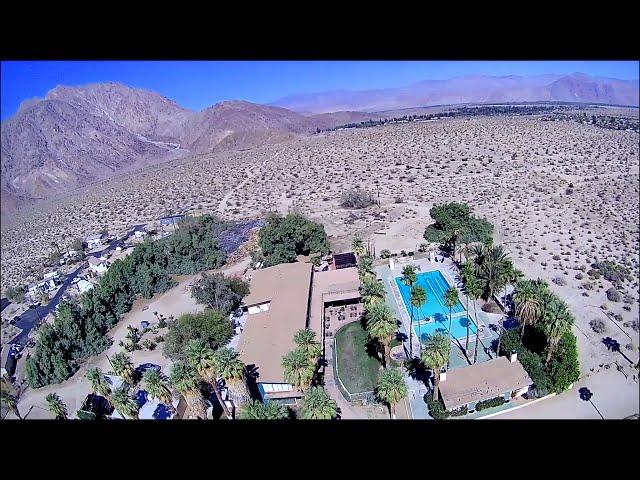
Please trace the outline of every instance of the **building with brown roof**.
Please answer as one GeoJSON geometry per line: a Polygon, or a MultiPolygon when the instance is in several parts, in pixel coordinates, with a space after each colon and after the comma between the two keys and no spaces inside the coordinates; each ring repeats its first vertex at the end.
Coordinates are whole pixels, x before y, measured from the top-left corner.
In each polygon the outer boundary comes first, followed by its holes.
{"type": "Polygon", "coordinates": [[[478,402],[501,396],[508,401],[514,396],[523,395],[533,383],[530,377],[521,364],[515,353],[509,358],[503,356],[462,368],[456,369],[441,375],[440,384],[440,394],[447,410],[454,410],[466,405],[469,411],[474,411],[478,402]]]}
{"type": "Polygon", "coordinates": [[[243,301],[243,309],[247,311],[248,317],[238,347],[240,357],[246,365],[256,367],[258,388],[265,400],[275,400],[287,404],[294,403],[302,394],[285,381],[281,358],[296,347],[293,338],[295,331],[309,327],[309,310],[313,264],[296,262],[269,267],[253,272],[250,282],[250,293],[243,301]]]}

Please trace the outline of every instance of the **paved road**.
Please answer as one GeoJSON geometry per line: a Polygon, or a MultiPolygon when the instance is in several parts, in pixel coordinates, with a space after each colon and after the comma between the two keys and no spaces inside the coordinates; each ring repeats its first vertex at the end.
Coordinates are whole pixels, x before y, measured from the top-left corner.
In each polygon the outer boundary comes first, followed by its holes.
{"type": "MultiPolygon", "coordinates": [[[[29,309],[21,315],[15,325],[23,330],[17,336],[12,339],[10,343],[18,343],[25,344],[31,330],[43,320],[49,313],[54,312],[57,305],[69,286],[87,264],[84,260],[73,272],[69,274],[53,298],[49,301],[47,305],[29,309]]],[[[105,249],[89,254],[98,257],[103,254],[115,249],[120,242],[128,239],[136,231],[141,229],[144,225],[135,225],[132,230],[126,233],[124,237],[114,240],[105,249]]]]}

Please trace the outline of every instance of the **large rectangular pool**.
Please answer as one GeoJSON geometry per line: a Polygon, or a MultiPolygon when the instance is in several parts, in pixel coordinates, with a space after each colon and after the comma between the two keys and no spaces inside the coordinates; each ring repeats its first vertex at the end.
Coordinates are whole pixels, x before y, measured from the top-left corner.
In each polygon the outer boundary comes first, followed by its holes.
{"type": "MultiPolygon", "coordinates": [[[[426,292],[427,300],[418,307],[413,307],[413,325],[417,335],[422,341],[427,336],[437,331],[448,332],[449,322],[449,309],[446,305],[444,299],[445,292],[451,287],[440,271],[436,270],[417,274],[417,284],[423,286],[426,292]]],[[[466,336],[467,323],[469,323],[470,334],[474,334],[476,330],[474,323],[468,318],[460,301],[451,309],[452,317],[452,336],[457,339],[466,336]]],[[[401,277],[396,277],[395,281],[409,315],[411,315],[410,288],[401,281],[401,277]]]]}

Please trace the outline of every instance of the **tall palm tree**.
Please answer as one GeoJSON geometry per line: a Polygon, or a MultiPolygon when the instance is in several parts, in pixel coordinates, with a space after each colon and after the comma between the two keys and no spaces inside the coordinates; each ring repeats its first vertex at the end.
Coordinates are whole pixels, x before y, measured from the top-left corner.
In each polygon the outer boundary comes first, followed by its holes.
{"type": "Polygon", "coordinates": [[[244,406],[240,411],[238,418],[244,420],[281,420],[286,419],[290,416],[287,407],[277,403],[271,402],[264,404],[255,400],[253,400],[244,406]]]}
{"type": "Polygon", "coordinates": [[[464,232],[464,229],[462,225],[455,225],[451,231],[448,241],[452,248],[452,259],[455,263],[456,245],[461,238],[464,232]]]}
{"type": "Polygon", "coordinates": [[[477,360],[478,349],[480,330],[478,321],[477,316],[477,311],[476,300],[481,297],[482,292],[482,288],[479,280],[474,277],[470,277],[467,282],[466,287],[467,296],[473,301],[474,311],[474,320],[476,328],[475,348],[474,353],[473,363],[475,364],[477,360]]]}
{"type": "Polygon", "coordinates": [[[378,343],[382,346],[382,358],[384,367],[387,367],[390,356],[390,345],[397,331],[397,324],[395,318],[386,303],[378,303],[368,306],[365,311],[366,325],[366,329],[370,337],[376,339],[378,343]]]}
{"type": "Polygon", "coordinates": [[[54,392],[50,393],[46,396],[46,401],[48,405],[49,410],[54,414],[57,419],[67,420],[67,407],[58,395],[54,392]]]}
{"type": "Polygon", "coordinates": [[[124,352],[117,352],[110,360],[110,362],[115,374],[123,378],[129,385],[133,385],[135,383],[134,378],[134,367],[129,355],[124,352]]]}
{"type": "Polygon", "coordinates": [[[223,400],[217,385],[217,379],[218,375],[215,367],[214,356],[214,351],[201,339],[192,339],[187,344],[186,348],[187,360],[190,366],[195,369],[202,379],[209,384],[214,393],[219,404],[222,408],[227,419],[231,414],[227,406],[223,400]]]}
{"type": "MultiPolygon", "coordinates": [[[[466,304],[466,310],[468,316],[469,314],[469,297],[466,286],[468,282],[475,278],[475,276],[472,264],[468,261],[462,265],[460,277],[462,281],[465,292],[466,304]]],[[[465,354],[468,358],[467,352],[469,347],[470,323],[467,318],[466,325],[466,333],[465,350],[465,354]]]]}
{"type": "Polygon", "coordinates": [[[363,241],[361,237],[357,234],[353,236],[352,244],[352,248],[354,252],[359,258],[365,255],[365,249],[363,241]]]}
{"type": "Polygon", "coordinates": [[[361,281],[364,282],[368,279],[376,280],[376,275],[373,269],[373,259],[369,256],[365,255],[360,257],[358,263],[358,270],[361,281]]]}
{"type": "Polygon", "coordinates": [[[316,386],[306,391],[302,398],[300,410],[300,418],[308,420],[329,420],[335,418],[338,413],[337,403],[330,397],[323,387],[316,386]]]}
{"type": "MultiPolygon", "coordinates": [[[[459,300],[459,292],[456,287],[450,287],[445,293],[444,298],[445,304],[449,309],[449,329],[448,327],[449,338],[450,342],[453,338],[452,333],[452,308],[458,304],[459,300]]],[[[449,361],[446,366],[449,367],[449,361]]]]}
{"type": "Polygon", "coordinates": [[[451,350],[451,345],[447,336],[440,332],[436,332],[427,338],[421,355],[421,360],[424,366],[432,370],[435,379],[434,384],[433,400],[437,400],[439,391],[440,373],[442,369],[448,362],[451,350]]]}
{"type": "MultiPolygon", "coordinates": [[[[426,289],[420,285],[417,285],[412,288],[410,303],[412,308],[419,309],[427,300],[427,296],[426,289]]],[[[413,358],[412,351],[412,342],[410,337],[410,357],[413,358]]],[[[413,325],[410,325],[410,330],[408,333],[411,338],[412,331],[413,325]]]]}
{"type": "Polygon", "coordinates": [[[376,280],[368,279],[362,283],[360,287],[360,293],[362,297],[365,304],[373,303],[383,301],[385,296],[385,289],[382,283],[381,283],[376,280]]]}
{"type": "Polygon", "coordinates": [[[537,288],[534,283],[529,280],[519,280],[516,284],[513,296],[513,300],[515,308],[515,317],[521,324],[521,330],[520,337],[521,343],[524,334],[524,330],[527,323],[532,324],[537,320],[542,311],[538,295],[537,288]]]}
{"type": "Polygon", "coordinates": [[[250,395],[246,383],[246,365],[240,360],[238,352],[226,347],[222,347],[215,351],[213,358],[213,363],[216,371],[224,380],[228,388],[232,401],[239,407],[251,400],[250,395]]]}
{"type": "Polygon", "coordinates": [[[176,409],[173,405],[173,397],[169,381],[157,370],[153,369],[149,369],[144,372],[143,377],[144,389],[151,397],[155,398],[161,402],[175,414],[176,409]]]}
{"type": "Polygon", "coordinates": [[[391,369],[385,370],[380,375],[376,388],[376,394],[380,401],[389,405],[390,418],[395,420],[396,416],[395,414],[397,403],[407,396],[408,392],[407,388],[401,373],[396,367],[391,369]]]}
{"type": "Polygon", "coordinates": [[[170,381],[176,391],[183,395],[192,412],[199,418],[203,419],[206,418],[206,413],[207,407],[201,392],[199,383],[199,377],[194,368],[182,362],[177,362],[172,365],[170,373],[170,381]]]}
{"type": "Polygon", "coordinates": [[[18,404],[16,397],[7,391],[3,389],[0,392],[0,404],[6,407],[13,412],[16,417],[21,420],[23,419],[19,411],[18,404]]]}
{"type": "Polygon", "coordinates": [[[125,388],[119,387],[113,391],[112,397],[113,405],[120,414],[129,419],[138,419],[139,406],[136,400],[130,396],[125,388]]]}
{"type": "Polygon", "coordinates": [[[92,392],[101,396],[107,399],[111,404],[111,390],[109,384],[106,379],[101,369],[97,368],[88,369],[85,375],[89,381],[91,385],[92,392]]]}
{"type": "Polygon", "coordinates": [[[574,322],[574,318],[567,307],[566,303],[558,299],[553,299],[546,307],[543,315],[542,324],[542,328],[547,337],[547,351],[546,364],[550,362],[552,355],[556,349],[558,344],[564,333],[570,329],[574,322]]]}
{"type": "Polygon", "coordinates": [[[301,350],[305,352],[312,363],[316,365],[321,352],[321,347],[320,343],[316,338],[316,332],[310,329],[306,328],[298,331],[294,334],[294,342],[298,347],[301,350]]]}
{"type": "MultiPolygon", "coordinates": [[[[410,295],[411,297],[413,293],[413,288],[417,281],[417,274],[414,265],[406,265],[402,271],[401,282],[405,285],[409,287],[410,295]]],[[[413,328],[414,311],[414,307],[413,303],[410,303],[410,321],[411,323],[410,328],[413,328]]],[[[410,356],[412,357],[412,342],[410,337],[410,356]]],[[[411,336],[410,331],[409,334],[411,336]]]]}
{"type": "Polygon", "coordinates": [[[306,390],[311,384],[315,371],[314,365],[310,361],[306,353],[298,349],[294,349],[286,354],[282,360],[282,365],[284,369],[284,377],[286,381],[297,388],[302,391],[306,390]]]}

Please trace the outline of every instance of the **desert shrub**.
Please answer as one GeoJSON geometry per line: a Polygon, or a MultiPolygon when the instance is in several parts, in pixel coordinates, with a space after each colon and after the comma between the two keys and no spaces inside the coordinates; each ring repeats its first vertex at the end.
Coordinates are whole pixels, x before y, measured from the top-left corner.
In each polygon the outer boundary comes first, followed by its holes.
{"type": "Polygon", "coordinates": [[[362,189],[357,188],[343,192],[341,198],[341,206],[348,208],[362,209],[375,204],[376,202],[375,196],[371,193],[367,191],[362,189]]]}
{"type": "Polygon", "coordinates": [[[553,283],[554,283],[560,286],[564,286],[567,283],[565,279],[561,277],[556,277],[552,279],[553,283]]]}
{"type": "Polygon", "coordinates": [[[468,409],[466,405],[455,410],[447,411],[444,406],[441,399],[435,401],[433,398],[433,393],[429,392],[424,397],[427,404],[428,410],[430,415],[435,419],[441,420],[446,419],[450,417],[461,416],[468,414],[468,409]]]}
{"type": "Polygon", "coordinates": [[[422,253],[426,252],[428,248],[428,244],[426,243],[421,243],[419,247],[418,251],[422,253]]]}
{"type": "Polygon", "coordinates": [[[271,266],[283,263],[290,263],[295,261],[298,255],[308,255],[312,253],[320,253],[324,255],[329,252],[329,242],[323,226],[310,220],[299,214],[292,213],[283,217],[276,214],[270,215],[265,226],[259,231],[259,243],[264,259],[265,266],[271,266]]]}
{"type": "Polygon", "coordinates": [[[380,253],[380,258],[385,259],[389,258],[391,255],[391,254],[390,250],[386,249],[383,249],[380,253]]]}
{"type": "Polygon", "coordinates": [[[593,263],[591,266],[593,272],[603,276],[607,280],[615,284],[620,284],[626,280],[632,281],[633,277],[628,268],[623,265],[617,264],[611,261],[605,260],[607,261],[593,263]]]}
{"type": "Polygon", "coordinates": [[[506,401],[503,396],[499,396],[483,401],[477,402],[476,407],[475,407],[477,411],[481,411],[481,410],[498,406],[503,405],[506,401]]]}
{"type": "Polygon", "coordinates": [[[165,343],[163,353],[166,356],[175,361],[187,361],[185,350],[189,341],[193,339],[202,339],[210,348],[215,349],[226,344],[231,338],[233,334],[233,330],[230,322],[227,316],[223,313],[212,310],[205,310],[203,313],[185,314],[170,323],[165,338],[165,343]]]}
{"type": "Polygon", "coordinates": [[[621,295],[615,288],[611,287],[606,291],[607,299],[610,301],[615,302],[619,302],[621,299],[621,295]]]}
{"type": "Polygon", "coordinates": [[[6,296],[11,302],[16,303],[23,303],[26,291],[25,287],[21,285],[14,287],[8,287],[5,292],[6,296]]]}
{"type": "Polygon", "coordinates": [[[604,333],[606,330],[606,324],[600,319],[592,319],[589,324],[593,330],[595,332],[599,334],[604,333]]]}

